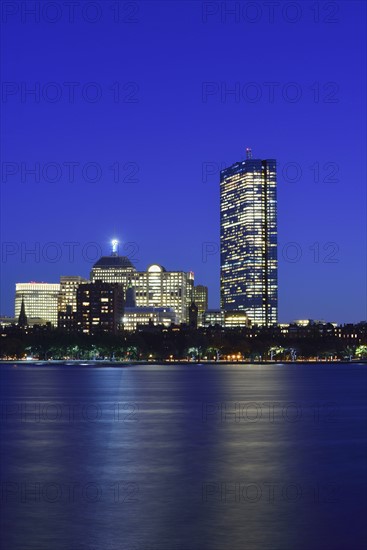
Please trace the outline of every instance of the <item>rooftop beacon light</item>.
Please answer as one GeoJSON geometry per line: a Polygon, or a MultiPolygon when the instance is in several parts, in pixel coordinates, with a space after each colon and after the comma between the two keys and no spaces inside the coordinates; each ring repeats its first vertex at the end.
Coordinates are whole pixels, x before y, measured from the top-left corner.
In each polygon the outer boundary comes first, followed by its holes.
{"type": "Polygon", "coordinates": [[[111,242],[112,248],[112,256],[117,256],[118,254],[118,249],[119,241],[117,239],[113,239],[111,242]]]}

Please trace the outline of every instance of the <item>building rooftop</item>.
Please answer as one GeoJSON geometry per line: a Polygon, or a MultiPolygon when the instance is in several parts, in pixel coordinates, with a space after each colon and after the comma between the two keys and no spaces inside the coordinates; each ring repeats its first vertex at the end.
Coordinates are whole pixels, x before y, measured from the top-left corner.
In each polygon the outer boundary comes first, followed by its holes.
{"type": "Polygon", "coordinates": [[[103,256],[94,264],[93,268],[99,267],[100,268],[107,268],[111,267],[122,268],[131,268],[136,269],[128,257],[124,256],[110,255],[112,256],[103,256]]]}
{"type": "Polygon", "coordinates": [[[173,313],[175,312],[174,308],[166,306],[137,306],[133,307],[125,307],[124,311],[125,315],[127,313],[140,313],[144,314],[157,313],[173,313]]]}

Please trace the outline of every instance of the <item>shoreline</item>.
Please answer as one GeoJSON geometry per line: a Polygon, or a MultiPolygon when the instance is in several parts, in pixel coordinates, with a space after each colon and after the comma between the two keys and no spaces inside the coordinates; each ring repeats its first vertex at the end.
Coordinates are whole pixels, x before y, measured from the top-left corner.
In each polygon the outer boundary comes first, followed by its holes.
{"type": "Polygon", "coordinates": [[[344,365],[367,364],[367,359],[352,359],[351,361],[335,360],[309,360],[287,361],[264,360],[260,361],[248,361],[250,360],[237,361],[217,360],[219,361],[208,360],[196,361],[174,360],[152,361],[138,360],[140,361],[112,361],[104,359],[102,360],[72,360],[68,359],[64,360],[17,360],[0,360],[0,365],[19,364],[17,365],[42,366],[50,365],[57,366],[83,366],[106,367],[110,366],[119,367],[126,367],[144,365],[149,365],[154,366],[158,365],[162,366],[166,365],[170,366],[175,365],[181,366],[182,365],[188,366],[223,365],[241,366],[246,365],[250,366],[265,365],[285,366],[290,365],[344,365]]]}

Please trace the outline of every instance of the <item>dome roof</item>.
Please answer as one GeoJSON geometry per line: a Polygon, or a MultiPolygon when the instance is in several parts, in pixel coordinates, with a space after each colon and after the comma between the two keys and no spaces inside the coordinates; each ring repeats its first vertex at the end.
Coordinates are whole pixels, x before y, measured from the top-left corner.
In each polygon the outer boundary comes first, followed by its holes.
{"type": "Polygon", "coordinates": [[[147,271],[150,273],[156,273],[165,272],[166,270],[164,267],[158,264],[152,264],[148,267],[147,271]]]}
{"type": "Polygon", "coordinates": [[[135,267],[127,256],[103,256],[94,264],[93,268],[99,267],[100,268],[107,268],[111,267],[118,268],[118,267],[123,268],[130,268],[135,269],[135,267]]]}

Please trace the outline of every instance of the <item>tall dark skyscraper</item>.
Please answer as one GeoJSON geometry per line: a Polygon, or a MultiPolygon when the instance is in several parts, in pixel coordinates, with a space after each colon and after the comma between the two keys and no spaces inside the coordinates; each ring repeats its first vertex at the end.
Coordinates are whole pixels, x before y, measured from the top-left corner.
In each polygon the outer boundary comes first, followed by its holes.
{"type": "Polygon", "coordinates": [[[277,324],[277,210],[276,187],[276,161],[272,159],[263,160],[252,158],[251,149],[246,149],[246,158],[221,171],[220,178],[220,238],[221,260],[221,308],[227,311],[244,310],[253,324],[268,326],[277,324]]]}

